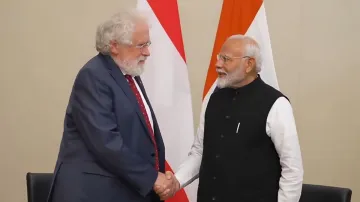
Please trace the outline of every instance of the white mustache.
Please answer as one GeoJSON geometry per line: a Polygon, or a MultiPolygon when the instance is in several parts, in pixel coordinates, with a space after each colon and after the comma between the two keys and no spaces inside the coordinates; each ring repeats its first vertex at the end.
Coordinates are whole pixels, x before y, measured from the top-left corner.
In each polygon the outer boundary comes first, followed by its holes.
{"type": "Polygon", "coordinates": [[[137,60],[137,62],[144,61],[148,58],[144,56],[140,56],[137,60]]]}
{"type": "Polygon", "coordinates": [[[218,73],[222,73],[227,75],[228,73],[221,69],[216,69],[217,74],[218,73]]]}

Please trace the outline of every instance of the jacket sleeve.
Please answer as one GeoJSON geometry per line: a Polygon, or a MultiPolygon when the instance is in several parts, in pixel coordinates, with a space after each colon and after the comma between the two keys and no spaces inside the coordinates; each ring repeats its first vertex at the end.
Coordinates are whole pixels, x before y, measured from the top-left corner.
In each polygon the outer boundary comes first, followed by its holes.
{"type": "Polygon", "coordinates": [[[158,173],[152,165],[132,151],[124,143],[122,135],[119,131],[116,119],[113,109],[113,96],[109,87],[103,83],[88,69],[82,69],[76,78],[73,90],[72,106],[73,118],[81,136],[90,152],[96,157],[100,164],[110,172],[125,180],[144,197],[150,193],[157,178],[158,173]]]}

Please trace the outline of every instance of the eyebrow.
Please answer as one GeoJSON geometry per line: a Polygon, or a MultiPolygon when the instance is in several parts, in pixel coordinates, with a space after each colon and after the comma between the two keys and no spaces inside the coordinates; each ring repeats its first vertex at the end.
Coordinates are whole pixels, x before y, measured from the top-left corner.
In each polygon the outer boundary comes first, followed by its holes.
{"type": "Polygon", "coordinates": [[[150,40],[148,41],[138,43],[140,42],[137,42],[138,45],[141,45],[151,42],[150,40]]]}
{"type": "Polygon", "coordinates": [[[222,54],[220,52],[220,56],[221,55],[224,57],[228,58],[237,57],[232,55],[222,54]]]}

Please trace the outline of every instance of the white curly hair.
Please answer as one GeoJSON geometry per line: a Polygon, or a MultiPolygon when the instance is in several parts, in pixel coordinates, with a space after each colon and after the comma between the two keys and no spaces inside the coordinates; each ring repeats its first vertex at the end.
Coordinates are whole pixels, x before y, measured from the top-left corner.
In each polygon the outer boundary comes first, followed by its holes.
{"type": "Polygon", "coordinates": [[[148,23],[147,19],[144,13],[135,9],[130,10],[125,10],[115,14],[110,19],[103,22],[97,27],[96,36],[96,50],[103,54],[109,54],[110,50],[110,45],[111,41],[115,41],[122,44],[132,45],[132,36],[135,26],[139,22],[148,23]]]}

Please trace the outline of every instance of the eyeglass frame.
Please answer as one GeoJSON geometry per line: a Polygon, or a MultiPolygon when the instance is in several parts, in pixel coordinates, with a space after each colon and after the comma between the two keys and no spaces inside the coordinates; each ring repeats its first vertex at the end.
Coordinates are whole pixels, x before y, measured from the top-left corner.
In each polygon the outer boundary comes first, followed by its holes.
{"type": "Polygon", "coordinates": [[[151,45],[151,41],[148,41],[148,42],[141,44],[135,46],[135,48],[140,49],[142,52],[143,48],[148,47],[151,45]]]}
{"type": "Polygon", "coordinates": [[[219,54],[216,55],[217,60],[221,59],[224,63],[225,64],[228,62],[233,60],[234,59],[238,59],[249,58],[253,58],[249,56],[235,57],[230,57],[225,55],[219,54]]]}

